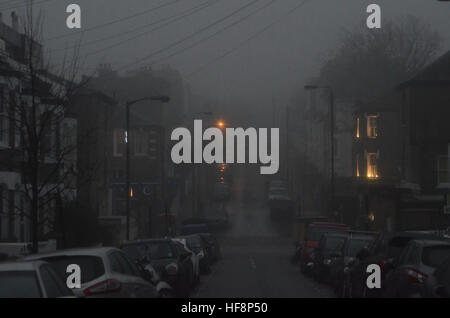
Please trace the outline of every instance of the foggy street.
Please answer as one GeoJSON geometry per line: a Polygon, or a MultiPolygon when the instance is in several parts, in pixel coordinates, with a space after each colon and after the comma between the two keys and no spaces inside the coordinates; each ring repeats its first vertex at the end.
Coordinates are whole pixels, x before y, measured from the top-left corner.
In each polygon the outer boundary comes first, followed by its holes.
{"type": "Polygon", "coordinates": [[[227,233],[219,237],[222,251],[222,259],[215,265],[210,275],[203,278],[197,290],[193,292],[193,297],[204,298],[225,298],[229,297],[258,298],[311,298],[334,297],[332,290],[328,287],[317,283],[300,273],[300,267],[290,264],[290,258],[294,249],[292,240],[281,231],[282,227],[278,228],[270,222],[268,208],[255,204],[244,206],[238,202],[233,202],[230,207],[233,211],[233,228],[227,233]]]}

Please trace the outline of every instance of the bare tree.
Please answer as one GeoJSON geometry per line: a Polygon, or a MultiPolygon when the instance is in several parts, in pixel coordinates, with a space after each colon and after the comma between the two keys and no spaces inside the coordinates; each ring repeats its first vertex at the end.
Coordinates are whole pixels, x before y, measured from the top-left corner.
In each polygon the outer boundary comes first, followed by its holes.
{"type": "Polygon", "coordinates": [[[82,81],[77,81],[78,72],[80,68],[80,62],[78,49],[74,50],[73,55],[69,58],[65,55],[59,69],[53,70],[49,61],[44,62],[42,44],[42,14],[33,12],[33,2],[29,1],[26,8],[26,12],[23,22],[23,54],[17,59],[10,59],[7,67],[10,71],[7,79],[10,92],[9,96],[11,132],[15,135],[17,152],[16,159],[21,163],[19,169],[21,173],[23,186],[20,191],[27,201],[26,206],[15,204],[16,213],[29,218],[31,226],[32,253],[37,253],[39,240],[44,228],[54,228],[55,212],[61,205],[61,201],[74,198],[74,194],[76,187],[76,153],[77,145],[82,141],[77,139],[76,131],[71,131],[63,128],[70,125],[71,119],[67,116],[69,100],[88,82],[89,77],[84,77],[82,81]]]}
{"type": "Polygon", "coordinates": [[[440,35],[413,15],[398,20],[385,23],[381,29],[371,30],[364,27],[358,30],[345,33],[342,39],[340,48],[325,61],[320,74],[320,80],[335,89],[338,96],[366,100],[376,96],[392,88],[399,83],[412,77],[434,59],[439,51],[441,40],[440,35]]]}

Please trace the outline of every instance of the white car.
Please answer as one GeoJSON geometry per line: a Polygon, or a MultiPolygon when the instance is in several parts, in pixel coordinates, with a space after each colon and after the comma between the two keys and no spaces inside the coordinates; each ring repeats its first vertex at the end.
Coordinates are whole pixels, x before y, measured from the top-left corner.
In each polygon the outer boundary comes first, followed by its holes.
{"type": "Polygon", "coordinates": [[[189,248],[188,244],[186,239],[182,238],[173,238],[173,241],[180,243],[181,243],[186,250],[191,253],[191,254],[190,258],[193,266],[194,280],[195,283],[199,282],[200,278],[200,258],[197,253],[196,253],[189,248]]]}
{"type": "Polygon", "coordinates": [[[0,298],[73,298],[74,294],[65,284],[48,262],[38,261],[30,261],[28,262],[12,262],[0,264],[0,298]]]}
{"type": "Polygon", "coordinates": [[[26,257],[24,260],[42,260],[51,264],[57,273],[62,278],[67,279],[67,267],[71,264],[75,264],[79,266],[81,271],[81,289],[72,289],[76,296],[97,298],[102,297],[113,298],[117,297],[122,298],[158,298],[158,293],[156,287],[144,279],[141,273],[135,265],[122,250],[110,247],[102,247],[100,248],[92,248],[63,250],[45,254],[39,254],[26,257]]]}

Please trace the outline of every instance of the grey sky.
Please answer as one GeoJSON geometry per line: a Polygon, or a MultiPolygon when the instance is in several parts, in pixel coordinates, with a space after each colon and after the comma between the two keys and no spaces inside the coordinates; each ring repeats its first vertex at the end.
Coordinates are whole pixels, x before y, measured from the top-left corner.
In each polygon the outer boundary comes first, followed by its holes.
{"type": "MultiPolygon", "coordinates": [[[[259,37],[242,47],[237,51],[186,80],[191,83],[195,92],[210,96],[223,104],[230,103],[240,100],[244,102],[266,104],[274,98],[280,103],[285,103],[292,91],[301,87],[305,79],[315,75],[322,60],[336,45],[343,28],[350,29],[363,23],[367,16],[365,12],[368,4],[377,3],[382,6],[384,19],[410,14],[416,15],[439,31],[444,38],[444,50],[450,49],[450,2],[439,2],[435,0],[310,0],[294,14],[289,16],[259,37]]],[[[174,42],[217,20],[252,0],[220,0],[209,7],[164,28],[89,57],[87,66],[94,67],[100,62],[108,62],[117,67],[125,65],[174,42]]],[[[282,16],[301,0],[280,0],[243,22],[198,46],[164,62],[180,70],[184,76],[189,74],[282,16]]],[[[45,12],[45,38],[49,38],[74,32],[65,28],[65,8],[70,3],[78,3],[82,8],[82,21],[84,29],[132,15],[173,0],[49,0],[38,6],[45,12]]],[[[205,2],[207,0],[182,0],[174,5],[112,25],[85,32],[82,38],[84,43],[125,32],[163,18],[176,14],[205,2]]],[[[145,62],[150,63],[210,34],[219,28],[267,3],[272,0],[261,0],[253,6],[194,38],[145,62]]],[[[125,35],[96,44],[82,46],[81,55],[104,48],[136,35],[130,32],[125,35]]],[[[47,48],[51,50],[73,45],[80,35],[45,42],[47,48]]],[[[11,6],[11,0],[0,1],[0,10],[11,6]]],[[[153,28],[148,27],[136,32],[142,33],[153,28]]],[[[4,19],[9,20],[4,10],[4,19]]],[[[53,55],[61,54],[56,51],[53,55]]]]}

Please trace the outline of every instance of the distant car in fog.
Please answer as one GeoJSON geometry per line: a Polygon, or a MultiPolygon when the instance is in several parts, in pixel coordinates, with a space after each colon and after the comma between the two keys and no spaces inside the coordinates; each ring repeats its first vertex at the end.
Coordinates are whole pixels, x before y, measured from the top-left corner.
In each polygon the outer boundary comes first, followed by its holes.
{"type": "Polygon", "coordinates": [[[12,262],[0,264],[0,298],[66,298],[74,297],[73,292],[67,287],[65,283],[49,263],[42,261],[28,261],[24,262],[12,262]]]}
{"type": "Polygon", "coordinates": [[[425,280],[425,284],[421,289],[421,296],[425,298],[450,298],[450,258],[444,262],[425,280]]]}
{"type": "Polygon", "coordinates": [[[303,243],[301,256],[300,261],[300,265],[302,273],[311,273],[313,262],[314,249],[317,247],[322,236],[323,235],[328,233],[333,234],[346,234],[351,229],[347,225],[338,223],[320,222],[312,222],[308,227],[306,231],[303,243]]]}
{"type": "Polygon", "coordinates": [[[44,254],[39,254],[26,257],[25,260],[42,260],[50,263],[55,270],[64,281],[68,278],[66,272],[68,265],[73,264],[79,265],[81,270],[81,289],[74,289],[73,292],[78,296],[91,297],[148,298],[158,298],[157,288],[142,277],[141,273],[132,260],[127,257],[124,252],[116,248],[101,247],[103,248],[70,249],[44,254]]]}
{"type": "Polygon", "coordinates": [[[419,297],[424,284],[427,278],[450,257],[450,241],[436,240],[413,240],[408,243],[399,257],[393,264],[393,269],[388,273],[384,282],[385,288],[385,292],[384,296],[389,297],[399,297],[403,298],[410,297],[419,297]]]}
{"type": "Polygon", "coordinates": [[[217,201],[228,201],[231,197],[231,192],[229,184],[225,182],[217,182],[214,184],[213,193],[213,199],[217,201]]]}
{"type": "Polygon", "coordinates": [[[183,224],[181,227],[180,234],[183,236],[195,234],[205,233],[209,233],[211,231],[206,223],[207,221],[203,219],[203,223],[191,223],[183,224]]]}
{"type": "Polygon", "coordinates": [[[395,263],[405,247],[411,240],[418,239],[436,239],[436,236],[417,232],[383,232],[378,234],[375,240],[367,247],[358,252],[356,260],[353,265],[349,270],[346,276],[345,283],[345,287],[348,292],[347,296],[359,298],[364,297],[379,297],[383,294],[384,280],[386,276],[392,269],[395,263]],[[376,264],[380,266],[381,270],[382,289],[377,289],[369,290],[366,285],[367,273],[367,267],[371,264],[376,264]]]}
{"type": "Polygon", "coordinates": [[[213,231],[227,229],[229,226],[229,218],[228,213],[223,203],[216,203],[206,207],[204,213],[204,218],[210,230],[213,231]]]}

